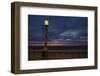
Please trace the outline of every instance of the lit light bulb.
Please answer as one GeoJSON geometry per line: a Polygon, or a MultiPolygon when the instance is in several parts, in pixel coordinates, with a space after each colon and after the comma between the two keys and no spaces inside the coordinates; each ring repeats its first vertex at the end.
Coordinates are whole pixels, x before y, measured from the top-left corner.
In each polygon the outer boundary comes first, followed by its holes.
{"type": "Polygon", "coordinates": [[[48,19],[45,19],[44,21],[44,25],[47,26],[48,26],[49,22],[48,23],[48,19]]]}

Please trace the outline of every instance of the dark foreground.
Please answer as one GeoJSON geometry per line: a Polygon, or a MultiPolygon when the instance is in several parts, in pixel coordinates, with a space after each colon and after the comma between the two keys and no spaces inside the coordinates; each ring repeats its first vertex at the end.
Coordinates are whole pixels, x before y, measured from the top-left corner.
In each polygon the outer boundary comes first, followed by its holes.
{"type": "Polygon", "coordinates": [[[48,52],[46,53],[47,57],[48,58],[44,58],[43,55],[43,46],[29,46],[28,59],[29,60],[42,60],[55,59],[70,59],[83,58],[87,58],[88,57],[87,46],[58,46],[60,47],[54,46],[49,46],[48,48],[48,52]]]}

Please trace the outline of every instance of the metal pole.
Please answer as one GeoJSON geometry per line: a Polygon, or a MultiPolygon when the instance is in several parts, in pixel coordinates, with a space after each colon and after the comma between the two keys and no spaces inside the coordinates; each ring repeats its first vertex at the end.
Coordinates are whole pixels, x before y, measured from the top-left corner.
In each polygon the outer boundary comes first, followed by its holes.
{"type": "Polygon", "coordinates": [[[48,25],[44,25],[45,27],[44,35],[45,33],[44,40],[44,46],[42,55],[43,59],[48,59],[48,48],[47,44],[48,40],[48,25]]]}

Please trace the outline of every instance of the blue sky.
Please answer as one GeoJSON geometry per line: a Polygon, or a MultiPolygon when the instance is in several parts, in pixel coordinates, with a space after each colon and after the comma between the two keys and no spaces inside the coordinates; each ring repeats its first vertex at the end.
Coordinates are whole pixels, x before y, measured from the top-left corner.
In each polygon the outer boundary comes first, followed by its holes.
{"type": "Polygon", "coordinates": [[[77,40],[81,40],[86,41],[88,36],[87,32],[88,30],[88,18],[86,17],[81,17],[65,16],[51,16],[35,15],[28,15],[28,40],[31,41],[43,41],[44,33],[45,28],[44,30],[43,20],[46,19],[48,19],[49,23],[48,30],[48,41],[62,41],[66,42],[65,41],[67,42],[69,40],[73,40],[73,41],[77,40]]]}

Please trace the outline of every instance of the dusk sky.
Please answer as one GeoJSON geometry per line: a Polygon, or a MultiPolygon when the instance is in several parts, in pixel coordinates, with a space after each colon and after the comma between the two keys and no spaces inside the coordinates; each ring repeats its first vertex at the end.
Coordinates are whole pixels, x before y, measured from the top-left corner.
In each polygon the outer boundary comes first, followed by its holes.
{"type": "Polygon", "coordinates": [[[31,41],[43,41],[44,33],[45,28],[44,30],[43,20],[46,19],[48,19],[49,23],[48,28],[48,41],[60,41],[58,42],[62,41],[66,42],[70,40],[76,41],[75,40],[87,41],[87,37],[88,37],[87,33],[88,29],[88,18],[86,17],[75,17],[71,16],[73,17],[69,16],[51,16],[35,15],[28,15],[28,40],[31,41]]]}

